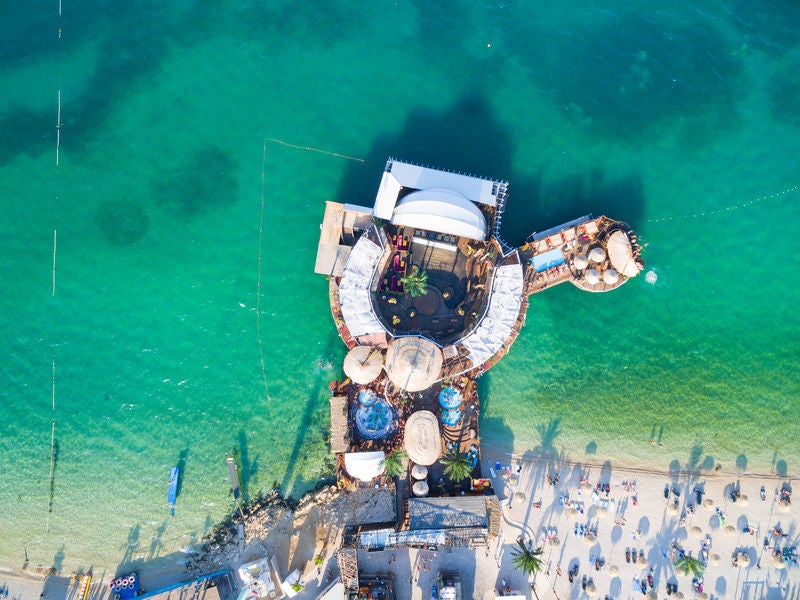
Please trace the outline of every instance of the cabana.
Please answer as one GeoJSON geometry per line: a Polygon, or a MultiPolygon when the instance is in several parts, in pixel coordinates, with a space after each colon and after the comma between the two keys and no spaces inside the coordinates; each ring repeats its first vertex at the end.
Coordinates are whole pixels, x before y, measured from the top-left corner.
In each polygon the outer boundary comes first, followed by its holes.
{"type": "Polygon", "coordinates": [[[385,468],[385,454],[381,451],[349,453],[344,454],[344,459],[345,469],[350,476],[356,479],[367,482],[382,474],[385,468]]]}

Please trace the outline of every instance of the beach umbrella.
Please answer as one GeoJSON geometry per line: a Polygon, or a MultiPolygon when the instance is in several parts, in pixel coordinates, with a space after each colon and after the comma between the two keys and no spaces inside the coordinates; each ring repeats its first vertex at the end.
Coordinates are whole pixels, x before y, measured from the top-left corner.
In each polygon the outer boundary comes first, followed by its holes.
{"type": "Polygon", "coordinates": [[[585,279],[588,284],[593,285],[599,283],[600,277],[599,272],[593,268],[586,271],[585,275],[585,279]]]}
{"type": "Polygon", "coordinates": [[[551,537],[549,541],[551,546],[556,546],[560,545],[561,542],[559,538],[557,537],[551,537]]]}
{"type": "Polygon", "coordinates": [[[778,569],[780,570],[786,568],[786,565],[784,560],[782,556],[778,554],[779,555],[773,555],[774,566],[778,569]]]}
{"type": "Polygon", "coordinates": [[[610,235],[607,242],[607,247],[610,261],[613,267],[621,273],[628,277],[635,277],[639,272],[639,267],[636,263],[633,253],[632,245],[628,236],[624,231],[617,230],[610,235]]]}
{"type": "Polygon", "coordinates": [[[615,565],[613,565],[609,567],[609,571],[611,575],[616,576],[619,574],[619,567],[615,565]]]}
{"type": "Polygon", "coordinates": [[[697,595],[697,599],[700,600],[708,600],[709,598],[708,594],[704,592],[702,592],[697,595]]]}
{"type": "Polygon", "coordinates": [[[602,516],[604,517],[608,515],[609,514],[609,510],[607,508],[600,506],[597,511],[598,516],[602,516]]]}
{"type": "Polygon", "coordinates": [[[733,537],[736,533],[736,529],[735,527],[731,525],[727,525],[724,529],[724,533],[729,537],[733,537]]]}
{"type": "Polygon", "coordinates": [[[710,498],[707,498],[703,500],[702,505],[705,509],[709,510],[713,509],[715,505],[714,501],[710,498]]]}
{"type": "Polygon", "coordinates": [[[404,437],[404,447],[410,460],[418,465],[431,465],[438,460],[441,454],[441,441],[439,424],[435,415],[431,411],[423,410],[412,413],[406,422],[404,437]]]}
{"type": "Polygon", "coordinates": [[[577,509],[573,506],[569,506],[566,510],[566,514],[569,516],[573,516],[577,514],[577,509]]]}
{"type": "Polygon", "coordinates": [[[679,506],[678,505],[674,503],[670,503],[667,508],[668,512],[671,514],[678,514],[679,510],[679,506]]]}
{"type": "Polygon", "coordinates": [[[649,563],[648,562],[645,556],[640,554],[637,560],[637,564],[641,566],[645,566],[649,563]]]}
{"type": "Polygon", "coordinates": [[[674,600],[684,600],[685,597],[683,593],[681,592],[675,592],[673,595],[674,600]]]}
{"type": "Polygon", "coordinates": [[[738,563],[740,567],[749,567],[751,563],[751,559],[749,554],[745,553],[744,553],[740,555],[738,563]]]}
{"type": "Polygon", "coordinates": [[[791,507],[790,503],[787,499],[783,499],[778,502],[779,510],[782,512],[789,512],[791,507]]]}
{"type": "Polygon", "coordinates": [[[737,500],[737,504],[741,505],[742,506],[748,506],[749,504],[749,498],[745,495],[740,495],[737,500]]]}
{"type": "Polygon", "coordinates": [[[371,382],[379,376],[383,366],[383,354],[380,349],[368,346],[355,346],[345,357],[343,366],[345,374],[356,384],[366,384],[371,382]]]}
{"type": "Polygon", "coordinates": [[[658,596],[655,590],[650,590],[647,595],[647,598],[650,600],[658,600],[658,596]]]}
{"type": "Polygon", "coordinates": [[[609,269],[603,272],[603,281],[609,285],[613,285],[617,283],[619,279],[619,275],[617,271],[613,269],[609,269]]]}
{"type": "Polygon", "coordinates": [[[605,258],[606,254],[602,247],[594,246],[590,251],[588,256],[589,260],[593,262],[598,263],[602,262],[605,258]]]}
{"type": "Polygon", "coordinates": [[[713,554],[711,555],[710,555],[708,563],[712,566],[718,566],[720,563],[721,559],[719,555],[717,554],[713,554]]]}
{"type": "Polygon", "coordinates": [[[574,267],[578,270],[584,270],[588,265],[588,258],[584,255],[575,255],[573,262],[574,267]]]}
{"type": "Polygon", "coordinates": [[[426,481],[421,480],[414,483],[412,490],[414,495],[419,497],[427,495],[429,490],[429,487],[426,481]]]}
{"type": "Polygon", "coordinates": [[[392,341],[386,353],[385,364],[388,377],[397,387],[412,392],[420,391],[428,388],[440,378],[443,359],[440,348],[433,342],[418,336],[406,336],[408,337],[397,338],[392,341]]]}
{"type": "Polygon", "coordinates": [[[689,532],[692,537],[698,538],[702,537],[702,532],[701,528],[697,526],[694,526],[690,528],[689,532]]]}
{"type": "Polygon", "coordinates": [[[591,492],[592,490],[592,485],[588,482],[582,482],[581,487],[582,491],[587,492],[591,492]]]}
{"type": "Polygon", "coordinates": [[[515,494],[515,499],[519,501],[524,501],[526,497],[525,493],[521,491],[517,491],[515,494]]]}
{"type": "Polygon", "coordinates": [[[586,592],[588,596],[593,597],[597,596],[597,590],[596,586],[593,582],[589,582],[586,587],[586,592]]]}
{"type": "Polygon", "coordinates": [[[596,538],[597,537],[592,534],[587,534],[584,539],[584,541],[587,546],[591,546],[595,544],[596,542],[596,538]]]}
{"type": "Polygon", "coordinates": [[[411,474],[413,479],[417,480],[421,480],[426,478],[428,474],[428,469],[426,466],[415,464],[412,469],[411,474]]]}

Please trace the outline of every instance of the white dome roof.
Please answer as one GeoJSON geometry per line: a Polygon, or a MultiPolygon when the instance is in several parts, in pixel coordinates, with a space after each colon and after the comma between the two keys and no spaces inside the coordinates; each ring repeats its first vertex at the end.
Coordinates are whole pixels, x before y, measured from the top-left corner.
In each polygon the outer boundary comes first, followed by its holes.
{"type": "Polygon", "coordinates": [[[394,210],[391,222],[396,225],[407,226],[470,239],[485,240],[487,236],[487,226],[485,216],[475,204],[457,192],[440,188],[431,188],[411,193],[400,200],[394,210]]]}

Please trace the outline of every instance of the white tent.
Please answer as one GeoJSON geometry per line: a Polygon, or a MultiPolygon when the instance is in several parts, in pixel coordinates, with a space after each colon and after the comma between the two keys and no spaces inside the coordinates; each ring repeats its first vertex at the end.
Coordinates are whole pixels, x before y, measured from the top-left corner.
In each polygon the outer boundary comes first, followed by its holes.
{"type": "Polygon", "coordinates": [[[398,202],[394,210],[391,222],[396,225],[405,226],[477,240],[485,240],[487,235],[487,226],[485,216],[474,203],[455,191],[438,188],[431,188],[411,193],[398,202]]]}
{"type": "Polygon", "coordinates": [[[599,283],[600,277],[599,273],[596,269],[592,268],[587,271],[585,275],[585,279],[588,284],[593,285],[599,283]]]}
{"type": "Polygon", "coordinates": [[[598,263],[602,262],[605,258],[606,254],[602,247],[596,246],[591,249],[588,256],[589,260],[593,262],[598,263]]]}
{"type": "Polygon", "coordinates": [[[612,233],[609,238],[607,244],[610,262],[615,269],[627,277],[635,277],[639,272],[639,267],[634,260],[632,248],[630,240],[625,232],[618,230],[612,233]]]}
{"type": "Polygon", "coordinates": [[[371,302],[370,291],[373,276],[383,252],[379,246],[363,235],[352,249],[341,278],[339,292],[339,300],[344,320],[351,334],[355,337],[377,333],[384,333],[386,329],[376,315],[371,302]]]}
{"type": "Polygon", "coordinates": [[[345,469],[349,475],[362,481],[369,481],[380,475],[384,472],[385,456],[384,452],[380,451],[369,452],[349,453],[344,454],[344,459],[345,469]]]}
{"type": "Polygon", "coordinates": [[[619,279],[619,275],[617,271],[613,269],[607,269],[603,274],[603,281],[607,284],[612,285],[617,283],[619,279]]]}
{"type": "Polygon", "coordinates": [[[576,269],[581,270],[585,269],[588,265],[588,258],[584,255],[577,255],[574,259],[573,263],[576,269]]]}

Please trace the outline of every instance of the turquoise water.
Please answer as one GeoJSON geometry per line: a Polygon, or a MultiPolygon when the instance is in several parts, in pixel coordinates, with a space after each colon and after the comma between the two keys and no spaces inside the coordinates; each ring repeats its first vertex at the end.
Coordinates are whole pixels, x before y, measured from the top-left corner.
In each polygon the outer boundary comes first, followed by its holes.
{"type": "Polygon", "coordinates": [[[0,457],[0,564],[21,566],[26,548],[32,564],[84,567],[165,555],[190,545],[232,508],[225,457],[238,454],[248,495],[277,483],[288,493],[300,494],[326,472],[327,381],[338,376],[344,349],[330,320],[325,280],[312,272],[325,199],[370,205],[387,155],[512,181],[505,235],[510,241],[590,211],[629,221],[646,244],[645,259],[658,278],[653,286],[640,277],[610,295],[592,295],[564,285],[532,298],[527,325],[510,354],[482,380],[482,435],[500,449],[554,448],[574,459],[618,459],[665,468],[675,461],[797,473],[796,426],[800,413],[796,228],[800,223],[799,46],[800,10],[790,2],[742,2],[631,12],[627,3],[438,3],[342,2],[323,10],[310,3],[175,2],[75,3],[16,9],[2,21],[0,121],[0,195],[6,212],[0,224],[0,322],[6,342],[0,349],[0,457]],[[263,149],[267,138],[363,158],[362,162],[266,143],[260,307],[266,388],[261,368],[256,316],[263,149]],[[165,504],[169,467],[180,462],[184,470],[174,518],[165,504]],[[51,422],[54,417],[57,448],[51,512],[51,422]],[[62,126],[56,167],[57,96],[60,89],[62,126]],[[55,296],[52,292],[53,231],[57,231],[55,296]]]}

